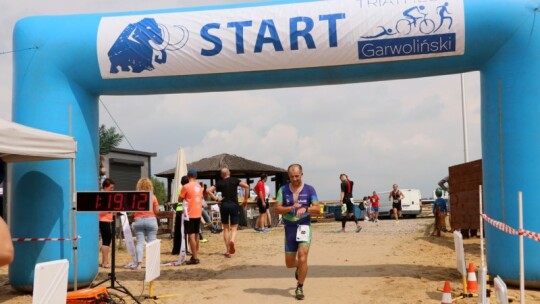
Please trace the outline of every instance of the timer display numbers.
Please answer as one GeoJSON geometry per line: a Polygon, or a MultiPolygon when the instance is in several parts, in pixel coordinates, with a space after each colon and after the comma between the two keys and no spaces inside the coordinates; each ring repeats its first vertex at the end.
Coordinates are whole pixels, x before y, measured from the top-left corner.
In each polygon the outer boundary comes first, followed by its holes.
{"type": "Polygon", "coordinates": [[[101,192],[77,192],[76,196],[77,200],[77,212],[83,212],[143,212],[151,210],[152,200],[153,196],[152,192],[146,191],[105,191],[101,192]]]}

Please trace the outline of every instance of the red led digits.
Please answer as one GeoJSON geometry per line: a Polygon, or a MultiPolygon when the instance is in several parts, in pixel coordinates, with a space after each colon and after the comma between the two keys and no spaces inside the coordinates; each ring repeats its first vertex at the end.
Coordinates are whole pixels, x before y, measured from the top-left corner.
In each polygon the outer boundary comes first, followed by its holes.
{"type": "Polygon", "coordinates": [[[100,208],[102,197],[99,195],[97,195],[95,201],[95,210],[99,210],[100,208]]]}
{"type": "Polygon", "coordinates": [[[147,202],[149,201],[148,194],[149,193],[141,193],[140,195],[140,199],[138,200],[137,209],[140,210],[145,210],[149,209],[146,207],[148,206],[147,202]]]}
{"type": "Polygon", "coordinates": [[[123,210],[122,205],[123,207],[123,203],[124,197],[123,193],[114,193],[113,201],[114,203],[113,210],[117,211],[119,210],[123,210]]]}
{"type": "Polygon", "coordinates": [[[129,212],[148,211],[150,210],[151,200],[150,192],[124,191],[107,191],[105,192],[77,192],[77,211],[88,212],[101,212],[105,211],[112,212],[129,212]]]}
{"type": "Polygon", "coordinates": [[[134,195],[131,198],[131,208],[132,210],[135,209],[136,205],[137,197],[138,196],[134,195]]]}

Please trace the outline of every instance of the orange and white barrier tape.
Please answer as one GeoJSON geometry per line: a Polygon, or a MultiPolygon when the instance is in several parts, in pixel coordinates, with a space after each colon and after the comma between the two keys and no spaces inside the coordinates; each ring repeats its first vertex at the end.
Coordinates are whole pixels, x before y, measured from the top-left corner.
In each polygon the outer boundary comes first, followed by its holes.
{"type": "Polygon", "coordinates": [[[522,235],[531,239],[535,241],[540,242],[540,234],[535,232],[530,231],[523,229],[515,229],[499,221],[489,218],[486,214],[482,214],[482,218],[496,228],[506,233],[514,235],[522,235]]]}
{"type": "Polygon", "coordinates": [[[45,241],[73,241],[78,240],[82,237],[79,236],[75,238],[12,238],[12,241],[15,242],[26,242],[45,241]]]}

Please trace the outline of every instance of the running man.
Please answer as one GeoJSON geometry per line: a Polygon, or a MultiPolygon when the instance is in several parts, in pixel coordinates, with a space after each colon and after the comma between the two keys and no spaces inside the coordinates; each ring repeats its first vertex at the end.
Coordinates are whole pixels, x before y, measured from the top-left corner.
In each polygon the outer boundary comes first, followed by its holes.
{"type": "Polygon", "coordinates": [[[434,32],[437,32],[442,26],[444,22],[444,20],[448,19],[450,22],[448,29],[450,29],[452,25],[453,21],[453,18],[448,16],[447,15],[447,14],[450,15],[450,13],[447,8],[448,6],[448,2],[446,2],[442,5],[437,7],[437,11],[439,15],[440,19],[440,23],[439,25],[434,32]]]}
{"type": "Polygon", "coordinates": [[[230,177],[230,170],[227,168],[221,168],[221,175],[222,179],[208,189],[207,194],[211,196],[214,201],[221,203],[220,214],[223,227],[223,236],[227,252],[223,255],[227,258],[231,258],[236,251],[235,245],[235,241],[238,227],[240,206],[238,202],[238,196],[237,187],[239,186],[243,188],[245,193],[243,203],[243,205],[247,205],[247,201],[250,193],[248,184],[234,177],[230,177]],[[222,198],[218,198],[215,193],[216,190],[222,193],[222,198]]]}
{"type": "Polygon", "coordinates": [[[346,232],[345,228],[346,224],[348,218],[352,218],[356,225],[356,232],[360,232],[362,228],[360,226],[357,218],[354,213],[354,206],[352,200],[353,194],[352,196],[353,186],[354,182],[350,180],[347,175],[343,173],[340,176],[341,184],[340,189],[341,187],[340,200],[340,205],[346,204],[346,211],[342,215],[342,232],[344,233],[346,232]]]}
{"type": "Polygon", "coordinates": [[[415,11],[423,16],[427,15],[425,14],[421,11],[425,9],[425,6],[421,5],[422,6],[414,6],[404,11],[403,12],[403,16],[408,19],[411,20],[411,23],[415,28],[417,20],[423,18],[421,17],[416,17],[410,14],[413,13],[415,11]]]}
{"type": "Polygon", "coordinates": [[[390,193],[388,198],[390,199],[388,200],[392,200],[392,204],[393,212],[396,223],[400,222],[399,221],[399,217],[403,216],[402,215],[402,210],[401,201],[404,197],[403,193],[398,189],[398,185],[394,183],[393,188],[393,189],[390,193]]]}
{"type": "Polygon", "coordinates": [[[295,277],[297,281],[295,296],[297,300],[304,300],[303,286],[308,272],[308,256],[311,240],[310,214],[320,214],[320,207],[315,189],[302,181],[303,173],[301,164],[293,164],[288,167],[288,174],[290,183],[285,185],[280,188],[277,194],[277,202],[274,213],[283,215],[285,227],[285,263],[287,268],[296,268],[295,277]]]}

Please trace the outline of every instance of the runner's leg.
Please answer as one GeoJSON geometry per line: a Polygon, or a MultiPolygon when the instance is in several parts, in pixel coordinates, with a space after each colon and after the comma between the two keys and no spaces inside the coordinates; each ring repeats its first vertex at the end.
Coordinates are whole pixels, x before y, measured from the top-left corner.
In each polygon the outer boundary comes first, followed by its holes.
{"type": "Polygon", "coordinates": [[[231,232],[230,239],[229,241],[234,243],[236,239],[238,225],[237,224],[233,224],[232,226],[231,224],[231,232]]]}
{"type": "Polygon", "coordinates": [[[230,230],[230,225],[228,224],[222,224],[223,226],[223,238],[225,243],[226,249],[227,254],[229,252],[229,248],[230,230]]]}
{"type": "Polygon", "coordinates": [[[297,256],[298,278],[298,283],[303,285],[308,273],[308,258],[309,248],[308,246],[304,246],[300,245],[298,249],[297,256]]]}
{"type": "Polygon", "coordinates": [[[189,239],[189,243],[192,255],[192,259],[194,259],[198,258],[198,235],[195,233],[190,233],[188,236],[189,239]]]}

